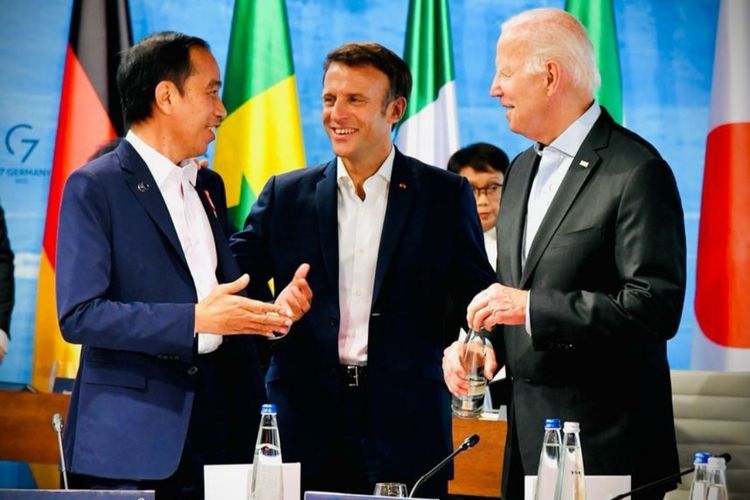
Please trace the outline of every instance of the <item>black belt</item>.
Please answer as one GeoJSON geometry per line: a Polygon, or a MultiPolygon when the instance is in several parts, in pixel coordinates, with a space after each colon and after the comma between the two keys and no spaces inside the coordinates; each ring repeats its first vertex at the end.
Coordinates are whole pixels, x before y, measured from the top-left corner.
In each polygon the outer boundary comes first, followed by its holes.
{"type": "Polygon", "coordinates": [[[363,385],[367,377],[367,367],[363,365],[340,365],[341,380],[346,387],[356,388],[363,385]]]}

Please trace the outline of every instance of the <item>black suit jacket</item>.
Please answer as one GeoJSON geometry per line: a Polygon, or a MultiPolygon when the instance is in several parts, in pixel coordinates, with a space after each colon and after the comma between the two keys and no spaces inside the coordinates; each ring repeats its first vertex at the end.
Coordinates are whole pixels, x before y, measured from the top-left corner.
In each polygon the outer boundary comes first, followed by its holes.
{"type": "Polygon", "coordinates": [[[0,328],[10,337],[10,324],[11,314],[14,303],[14,255],[10,246],[4,214],[2,207],[0,205],[0,328]]]}
{"type": "Polygon", "coordinates": [[[521,253],[528,197],[537,156],[533,149],[526,150],[513,163],[508,174],[498,224],[498,279],[502,284],[530,291],[530,337],[523,325],[499,327],[501,353],[513,382],[509,439],[518,438],[520,457],[508,446],[506,476],[519,459],[525,474],[536,474],[545,418],[553,417],[580,422],[586,474],[631,474],[633,487],[678,471],[666,343],[678,330],[685,290],[685,240],[683,211],[671,169],[654,148],[636,134],[619,127],[604,110],[578,151],[529,249],[525,266],[521,269],[521,253]]]}
{"type": "MultiPolygon", "coordinates": [[[[467,180],[448,172],[426,165],[396,151],[382,235],[379,248],[369,329],[367,402],[371,428],[367,444],[376,455],[381,480],[400,481],[411,484],[451,451],[450,397],[442,378],[441,360],[446,341],[455,339],[455,325],[448,325],[447,312],[450,299],[464,310],[473,296],[495,280],[486,257],[475,205],[467,180]]],[[[248,217],[245,230],[232,238],[232,248],[242,269],[250,274],[252,283],[261,284],[272,276],[279,291],[290,281],[296,268],[305,261],[311,265],[308,280],[314,294],[311,311],[284,338],[272,343],[272,358],[266,381],[271,400],[277,404],[285,460],[302,460],[303,480],[327,475],[336,479],[338,470],[321,470],[320,455],[330,451],[330,436],[338,434],[343,392],[339,369],[338,336],[340,319],[336,160],[317,167],[296,171],[270,179],[248,217]]]]}

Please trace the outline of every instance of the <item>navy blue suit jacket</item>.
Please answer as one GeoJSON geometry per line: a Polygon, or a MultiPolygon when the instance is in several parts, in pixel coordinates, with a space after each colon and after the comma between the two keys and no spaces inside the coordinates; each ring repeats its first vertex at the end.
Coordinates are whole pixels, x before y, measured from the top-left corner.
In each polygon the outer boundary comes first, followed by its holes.
{"type": "MultiPolygon", "coordinates": [[[[67,182],[61,207],[57,254],[57,303],[61,330],[66,341],[82,344],[81,360],[65,430],[65,456],[71,472],[118,479],[160,479],[169,476],[178,465],[192,416],[191,441],[209,463],[251,459],[259,405],[264,395],[253,337],[227,337],[215,353],[197,356],[194,333],[194,306],[197,300],[195,288],[175,230],[160,191],[143,160],[126,140],[113,152],[95,160],[73,173],[67,182]],[[199,386],[209,399],[193,404],[199,386]]],[[[202,169],[196,187],[212,226],[218,259],[217,278],[220,283],[236,279],[240,274],[226,241],[226,206],[223,184],[218,174],[202,169]]]]}
{"type": "MultiPolygon", "coordinates": [[[[446,343],[455,339],[457,328],[448,324],[446,313],[452,303],[464,309],[475,294],[494,281],[494,274],[486,258],[480,225],[470,187],[464,178],[424,164],[396,151],[377,263],[368,340],[368,392],[366,396],[372,425],[368,446],[375,448],[383,478],[411,483],[451,451],[450,397],[442,379],[441,360],[446,343]]],[[[290,281],[296,268],[305,261],[311,265],[308,280],[314,295],[311,309],[284,339],[273,342],[270,366],[266,379],[270,399],[277,404],[285,460],[303,462],[303,479],[326,474],[335,476],[337,471],[320,470],[319,455],[329,448],[330,437],[336,433],[342,394],[339,368],[338,337],[340,319],[336,161],[270,178],[249,216],[244,231],[233,237],[231,247],[242,269],[251,274],[251,283],[261,284],[272,277],[279,291],[290,281]]]]}

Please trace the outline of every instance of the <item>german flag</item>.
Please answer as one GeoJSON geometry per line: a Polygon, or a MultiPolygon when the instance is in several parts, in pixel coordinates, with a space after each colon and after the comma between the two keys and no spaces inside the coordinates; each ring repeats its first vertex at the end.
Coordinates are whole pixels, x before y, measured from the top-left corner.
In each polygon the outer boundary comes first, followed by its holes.
{"type": "Polygon", "coordinates": [[[80,347],[66,343],[61,336],[57,319],[54,282],[56,247],[59,211],[64,184],[71,173],[86,162],[102,145],[124,134],[124,122],[115,79],[121,53],[131,45],[132,38],[127,0],[74,0],[69,39],[66,55],[60,109],[51,177],[38,285],[35,331],[35,346],[32,384],[43,391],[49,390],[55,376],[74,378],[77,370],[80,347]]]}

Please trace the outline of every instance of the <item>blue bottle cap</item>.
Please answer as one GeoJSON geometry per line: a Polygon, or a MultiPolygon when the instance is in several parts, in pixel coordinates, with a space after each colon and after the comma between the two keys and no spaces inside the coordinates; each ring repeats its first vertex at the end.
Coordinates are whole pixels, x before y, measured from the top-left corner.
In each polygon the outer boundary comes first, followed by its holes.
{"type": "Polygon", "coordinates": [[[277,413],[277,409],[275,404],[263,404],[261,409],[261,413],[264,414],[268,414],[270,413],[275,414],[277,413]]]}
{"type": "Polygon", "coordinates": [[[545,420],[545,429],[560,429],[561,427],[561,423],[560,419],[556,418],[549,418],[545,420]]]}
{"type": "Polygon", "coordinates": [[[713,455],[709,452],[696,452],[694,456],[694,464],[705,464],[709,461],[707,460],[713,455]]]}

